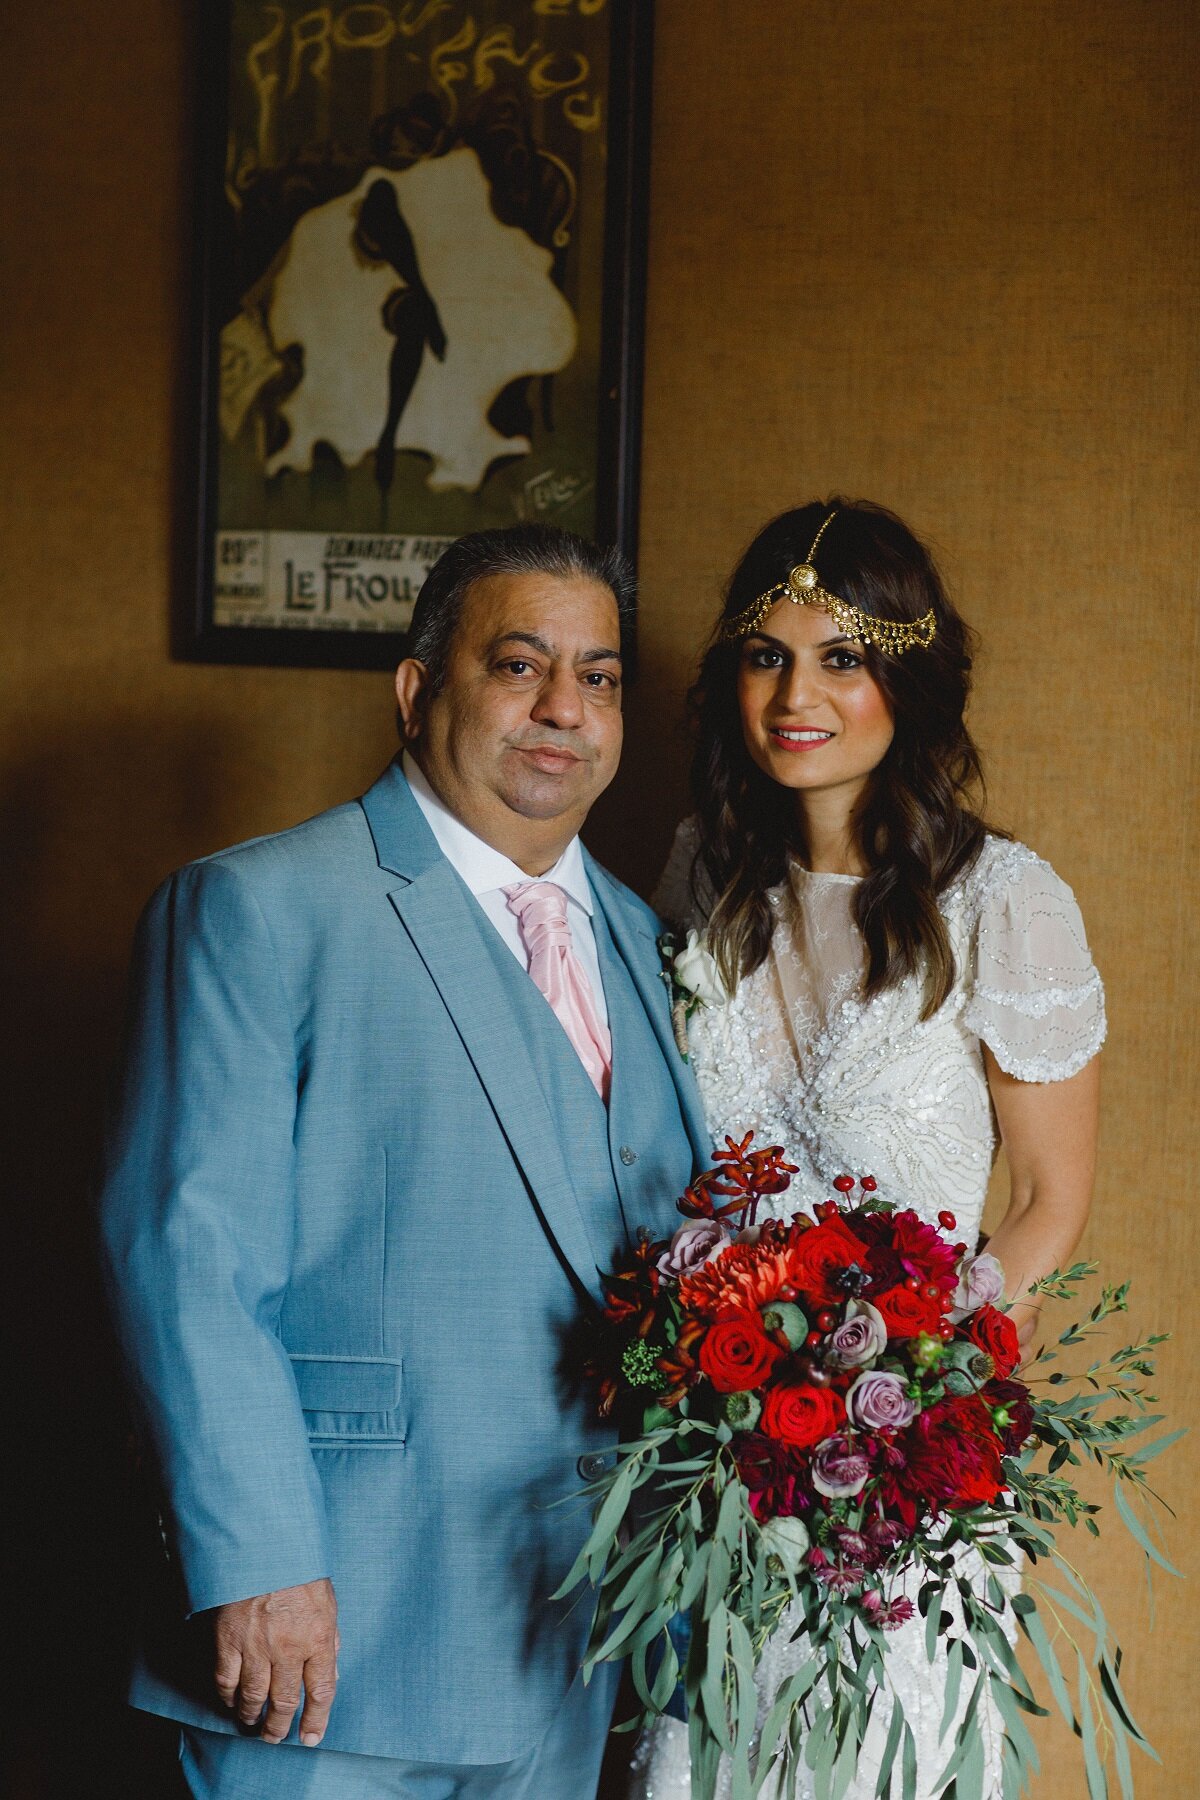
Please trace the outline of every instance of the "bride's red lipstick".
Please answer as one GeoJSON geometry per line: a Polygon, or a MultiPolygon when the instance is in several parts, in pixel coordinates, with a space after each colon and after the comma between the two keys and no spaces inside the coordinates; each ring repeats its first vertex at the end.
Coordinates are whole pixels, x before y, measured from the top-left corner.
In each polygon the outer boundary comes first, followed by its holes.
{"type": "Polygon", "coordinates": [[[818,736],[792,737],[783,735],[779,729],[770,728],[768,733],[775,746],[788,753],[798,753],[817,749],[832,741],[834,734],[830,732],[823,732],[818,736]]]}

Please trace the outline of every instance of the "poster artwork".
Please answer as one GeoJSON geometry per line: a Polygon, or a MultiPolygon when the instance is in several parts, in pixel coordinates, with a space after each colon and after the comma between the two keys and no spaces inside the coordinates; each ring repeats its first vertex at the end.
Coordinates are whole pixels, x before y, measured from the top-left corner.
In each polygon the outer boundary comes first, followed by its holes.
{"type": "Polygon", "coordinates": [[[540,518],[595,532],[603,276],[609,28],[604,0],[417,0],[314,6],[301,0],[233,0],[229,28],[228,123],[220,237],[212,271],[217,340],[215,515],[212,519],[212,623],[219,627],[403,633],[424,574],[451,539],[470,529],[540,518]]]}

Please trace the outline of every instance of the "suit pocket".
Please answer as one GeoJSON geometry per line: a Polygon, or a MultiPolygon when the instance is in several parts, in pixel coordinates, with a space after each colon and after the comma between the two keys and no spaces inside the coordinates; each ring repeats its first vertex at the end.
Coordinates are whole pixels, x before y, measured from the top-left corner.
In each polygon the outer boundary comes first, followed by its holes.
{"type": "Polygon", "coordinates": [[[400,1359],[371,1357],[339,1357],[322,1354],[289,1353],[310,1440],[314,1443],[356,1443],[375,1446],[402,1445],[406,1437],[402,1368],[400,1359]]]}

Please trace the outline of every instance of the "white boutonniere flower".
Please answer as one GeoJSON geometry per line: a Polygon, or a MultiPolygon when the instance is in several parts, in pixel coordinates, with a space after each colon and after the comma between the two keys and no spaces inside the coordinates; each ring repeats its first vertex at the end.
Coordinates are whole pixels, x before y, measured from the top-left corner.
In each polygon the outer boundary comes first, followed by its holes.
{"type": "Polygon", "coordinates": [[[672,1022],[677,1045],[685,1061],[689,1058],[687,1022],[699,1008],[724,1006],[728,998],[715,957],[705,946],[698,930],[690,929],[681,947],[674,932],[666,932],[657,941],[663,964],[662,977],[670,992],[672,1022]]]}

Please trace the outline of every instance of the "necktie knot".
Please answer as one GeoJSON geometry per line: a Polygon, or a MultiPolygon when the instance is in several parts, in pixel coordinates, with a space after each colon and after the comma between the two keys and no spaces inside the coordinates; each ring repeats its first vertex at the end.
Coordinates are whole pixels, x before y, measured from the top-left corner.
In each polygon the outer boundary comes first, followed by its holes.
{"type": "Polygon", "coordinates": [[[563,889],[551,882],[532,882],[510,887],[505,890],[507,904],[517,917],[523,939],[532,959],[542,952],[559,947],[571,948],[572,943],[567,916],[567,897],[563,889]]]}

